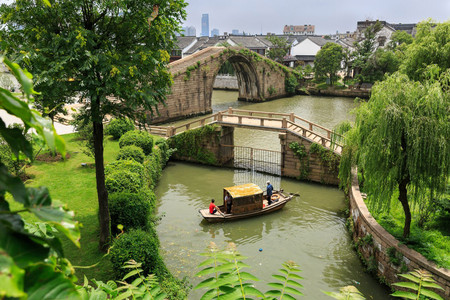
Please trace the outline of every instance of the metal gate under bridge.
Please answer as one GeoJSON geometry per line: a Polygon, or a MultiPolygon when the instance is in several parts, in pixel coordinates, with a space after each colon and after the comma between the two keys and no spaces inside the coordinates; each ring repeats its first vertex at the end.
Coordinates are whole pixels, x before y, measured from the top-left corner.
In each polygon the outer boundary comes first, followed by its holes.
{"type": "Polygon", "coordinates": [[[276,175],[281,176],[281,151],[270,150],[253,148],[251,147],[228,145],[221,145],[222,149],[222,156],[229,157],[229,161],[228,165],[235,168],[248,170],[276,175]]]}

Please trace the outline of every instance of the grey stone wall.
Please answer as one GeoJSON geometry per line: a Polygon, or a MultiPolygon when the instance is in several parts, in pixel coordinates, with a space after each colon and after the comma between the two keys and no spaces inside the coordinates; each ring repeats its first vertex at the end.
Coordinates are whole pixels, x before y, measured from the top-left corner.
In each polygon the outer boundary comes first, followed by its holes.
{"type": "Polygon", "coordinates": [[[221,75],[217,75],[215,80],[214,82],[213,89],[224,90],[236,90],[236,92],[239,88],[238,84],[238,80],[236,76],[221,75]]]}

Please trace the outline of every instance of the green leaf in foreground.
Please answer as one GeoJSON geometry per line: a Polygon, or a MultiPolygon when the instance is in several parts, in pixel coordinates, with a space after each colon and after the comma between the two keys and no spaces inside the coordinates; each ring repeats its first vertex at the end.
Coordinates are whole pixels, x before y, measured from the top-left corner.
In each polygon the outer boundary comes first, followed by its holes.
{"type": "Polygon", "coordinates": [[[17,266],[11,258],[7,254],[0,250],[0,298],[6,297],[9,298],[18,298],[22,297],[26,295],[23,291],[24,277],[25,271],[17,266]]]}
{"type": "Polygon", "coordinates": [[[55,299],[80,299],[80,295],[78,293],[74,284],[60,272],[56,272],[51,266],[41,263],[31,267],[27,272],[25,279],[25,290],[28,295],[28,300],[55,299]]]}
{"type": "Polygon", "coordinates": [[[352,286],[345,286],[340,289],[339,293],[335,292],[323,292],[327,295],[335,299],[342,300],[363,300],[365,299],[363,295],[356,287],[352,286]]]}

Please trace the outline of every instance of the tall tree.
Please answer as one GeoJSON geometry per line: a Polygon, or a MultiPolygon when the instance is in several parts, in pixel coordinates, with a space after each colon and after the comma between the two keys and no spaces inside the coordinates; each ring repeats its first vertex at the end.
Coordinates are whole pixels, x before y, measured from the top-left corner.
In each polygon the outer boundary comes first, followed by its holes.
{"type": "Polygon", "coordinates": [[[371,71],[371,67],[368,63],[369,59],[375,51],[375,41],[376,35],[382,28],[382,24],[378,21],[372,25],[368,26],[364,31],[362,41],[356,42],[354,44],[355,50],[353,54],[354,59],[352,64],[356,75],[355,76],[360,83],[367,82],[371,82],[367,75],[371,71]]]}
{"type": "MultiPolygon", "coordinates": [[[[159,102],[163,102],[172,82],[171,76],[167,68],[169,57],[168,51],[172,49],[176,31],[180,31],[179,24],[184,17],[186,3],[182,0],[162,0],[158,1],[132,0],[100,0],[96,1],[76,0],[53,0],[50,6],[43,6],[41,0],[18,0],[9,5],[1,5],[0,12],[4,28],[0,34],[3,49],[24,67],[33,68],[33,72],[40,81],[50,80],[65,85],[70,85],[70,89],[85,100],[85,116],[93,125],[97,191],[99,206],[100,234],[100,248],[105,250],[110,237],[110,228],[107,192],[105,188],[103,153],[103,122],[105,115],[124,115],[136,118],[136,111],[152,110],[159,102]],[[47,72],[54,69],[59,71],[47,72]]],[[[66,100],[72,95],[64,95],[62,99],[66,100]]]]}
{"type": "Polygon", "coordinates": [[[331,86],[337,79],[337,73],[341,68],[341,63],[344,57],[342,46],[331,42],[328,42],[319,50],[314,61],[314,67],[315,77],[318,79],[326,77],[329,78],[331,86]]]}
{"type": "Polygon", "coordinates": [[[429,73],[428,70],[431,65],[436,65],[439,69],[437,75],[447,71],[450,67],[450,20],[442,23],[436,23],[430,20],[429,20],[419,23],[416,36],[413,43],[409,45],[405,53],[405,58],[400,68],[405,73],[413,80],[422,80],[426,79],[429,73]]]}
{"type": "Polygon", "coordinates": [[[405,220],[403,236],[407,237],[410,233],[411,215],[410,207],[411,203],[417,203],[425,200],[424,195],[432,198],[438,193],[444,191],[449,177],[450,165],[450,125],[448,118],[450,103],[449,89],[450,75],[449,69],[437,80],[431,79],[421,83],[412,81],[405,75],[397,72],[385,80],[374,85],[371,98],[356,109],[356,118],[355,125],[346,135],[347,139],[341,159],[339,176],[343,185],[347,185],[350,181],[350,172],[352,165],[357,164],[364,172],[365,179],[364,186],[375,209],[389,208],[390,200],[396,191],[405,214],[405,220]]]}
{"type": "Polygon", "coordinates": [[[278,37],[273,35],[274,36],[269,36],[266,38],[270,43],[271,41],[272,45],[267,53],[267,57],[268,57],[273,60],[280,63],[283,63],[284,59],[285,56],[289,53],[290,45],[287,39],[282,37],[278,37]]]}

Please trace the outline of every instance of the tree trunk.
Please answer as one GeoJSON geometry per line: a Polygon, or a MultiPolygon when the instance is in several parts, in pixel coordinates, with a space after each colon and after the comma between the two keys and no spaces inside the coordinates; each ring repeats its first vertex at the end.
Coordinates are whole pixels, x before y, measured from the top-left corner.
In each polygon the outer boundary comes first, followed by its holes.
{"type": "Polygon", "coordinates": [[[406,133],[403,131],[401,138],[401,146],[404,153],[401,170],[401,174],[402,178],[399,183],[399,196],[398,198],[402,205],[404,211],[405,217],[405,221],[403,235],[404,238],[408,237],[410,233],[411,217],[411,213],[408,201],[407,194],[407,186],[410,182],[410,178],[409,173],[407,167],[407,157],[408,159],[407,150],[406,133]]]}
{"type": "Polygon", "coordinates": [[[404,238],[408,237],[410,233],[411,217],[411,213],[407,197],[407,186],[410,181],[409,176],[406,177],[408,178],[403,179],[399,184],[399,196],[398,198],[402,205],[405,215],[405,221],[403,235],[404,238]]]}
{"type": "Polygon", "coordinates": [[[96,180],[99,209],[99,217],[100,237],[99,246],[100,250],[106,252],[108,248],[110,237],[110,217],[108,203],[108,196],[105,183],[104,164],[103,155],[104,151],[103,146],[103,125],[101,119],[98,99],[92,99],[93,125],[94,152],[95,158],[96,180]]]}

